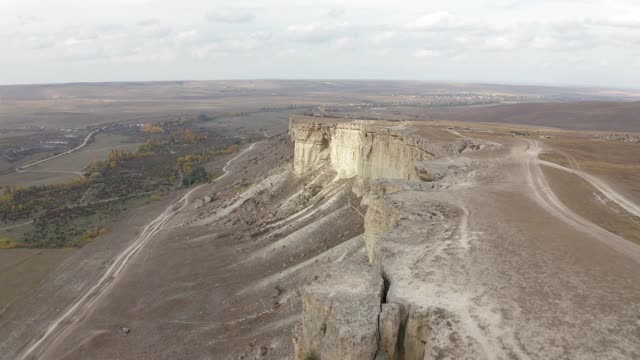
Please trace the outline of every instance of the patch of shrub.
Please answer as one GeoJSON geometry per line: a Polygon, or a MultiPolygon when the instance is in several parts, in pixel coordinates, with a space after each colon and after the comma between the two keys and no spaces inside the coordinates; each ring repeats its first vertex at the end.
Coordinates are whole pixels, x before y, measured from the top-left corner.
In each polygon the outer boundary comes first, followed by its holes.
{"type": "Polygon", "coordinates": [[[106,231],[102,226],[98,226],[96,227],[91,229],[84,233],[84,234],[81,238],[71,242],[67,245],[70,247],[81,247],[87,244],[100,235],[104,234],[106,231]]]}
{"type": "Polygon", "coordinates": [[[0,240],[0,249],[12,249],[20,246],[20,244],[10,238],[6,237],[1,237],[0,240]]]}

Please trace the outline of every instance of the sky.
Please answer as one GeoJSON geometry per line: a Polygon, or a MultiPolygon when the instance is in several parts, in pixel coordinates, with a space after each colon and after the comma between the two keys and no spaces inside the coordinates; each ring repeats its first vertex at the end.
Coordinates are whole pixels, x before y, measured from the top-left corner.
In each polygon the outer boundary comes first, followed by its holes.
{"type": "Polygon", "coordinates": [[[349,0],[232,0],[0,0],[0,84],[112,81],[249,79],[383,79],[593,86],[640,88],[640,0],[419,0],[403,1],[349,0]]]}

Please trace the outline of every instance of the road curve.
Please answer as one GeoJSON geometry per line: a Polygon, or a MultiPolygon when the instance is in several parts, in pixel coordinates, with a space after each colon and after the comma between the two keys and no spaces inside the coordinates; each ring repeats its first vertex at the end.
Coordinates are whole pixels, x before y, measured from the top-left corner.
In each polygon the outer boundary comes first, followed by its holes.
{"type": "Polygon", "coordinates": [[[218,181],[227,176],[230,172],[228,169],[229,165],[247,152],[253,149],[258,142],[253,142],[250,146],[239,153],[228,161],[227,162],[223,168],[223,175],[222,175],[214,180],[214,182],[218,181]]]}
{"type": "Polygon", "coordinates": [[[540,152],[540,146],[534,141],[530,141],[528,149],[521,154],[521,160],[525,169],[525,173],[528,185],[535,200],[546,210],[555,217],[563,221],[576,229],[585,233],[599,240],[614,249],[640,263],[640,246],[637,245],[623,238],[600,227],[577,214],[563,204],[553,192],[546,179],[540,166],[541,164],[537,157],[540,152]]]}
{"type": "Polygon", "coordinates": [[[101,131],[101,129],[96,129],[88,134],[80,145],[74,148],[64,152],[32,163],[16,168],[16,172],[21,172],[26,171],[23,169],[37,165],[56,158],[67,155],[74,152],[79,150],[86,146],[91,139],[94,135],[101,131]]]}
{"type": "Polygon", "coordinates": [[[588,182],[608,198],[630,213],[640,218],[640,205],[636,204],[632,201],[614,190],[607,184],[603,181],[596,177],[579,170],[568,168],[548,161],[537,159],[538,163],[550,167],[571,173],[580,177],[588,182]]]}
{"type": "MultiPolygon", "coordinates": [[[[200,188],[210,184],[202,184],[192,189],[181,198],[167,207],[165,211],[147,225],[131,244],[122,251],[94,284],[64,312],[50,323],[40,338],[23,351],[18,359],[25,360],[38,355],[46,346],[50,344],[63,334],[65,330],[91,308],[104,293],[139,251],[156,235],[162,230],[167,222],[189,204],[189,196],[200,188]]],[[[256,143],[252,143],[250,147],[244,150],[228,161],[223,168],[224,174],[213,181],[218,181],[230,174],[229,165],[244,154],[254,148],[256,143]]]]}

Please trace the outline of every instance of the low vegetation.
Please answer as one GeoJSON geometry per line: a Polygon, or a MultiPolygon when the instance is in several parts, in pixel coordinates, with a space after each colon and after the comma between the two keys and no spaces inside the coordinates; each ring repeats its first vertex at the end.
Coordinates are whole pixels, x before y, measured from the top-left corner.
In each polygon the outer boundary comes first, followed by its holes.
{"type": "Polygon", "coordinates": [[[4,248],[17,246],[34,247],[77,247],[85,245],[103,232],[106,222],[113,220],[129,209],[162,198],[162,194],[179,187],[188,187],[211,180],[216,174],[208,172],[204,165],[219,156],[236,152],[242,144],[240,140],[221,136],[210,130],[202,131],[182,127],[176,123],[146,124],[137,132],[143,141],[136,151],[113,149],[106,159],[94,162],[85,168],[83,176],[64,184],[27,187],[5,186],[0,197],[0,220],[8,224],[33,219],[33,227],[19,238],[2,243],[4,248]]]}
{"type": "Polygon", "coordinates": [[[67,246],[72,247],[81,247],[87,244],[100,235],[104,234],[107,231],[101,226],[97,226],[85,232],[82,237],[67,244],[67,246]]]}
{"type": "Polygon", "coordinates": [[[319,358],[315,351],[308,351],[304,356],[304,360],[319,360],[319,358]]]}
{"type": "Polygon", "coordinates": [[[0,249],[12,249],[20,246],[21,245],[12,239],[7,237],[0,237],[0,249]]]}

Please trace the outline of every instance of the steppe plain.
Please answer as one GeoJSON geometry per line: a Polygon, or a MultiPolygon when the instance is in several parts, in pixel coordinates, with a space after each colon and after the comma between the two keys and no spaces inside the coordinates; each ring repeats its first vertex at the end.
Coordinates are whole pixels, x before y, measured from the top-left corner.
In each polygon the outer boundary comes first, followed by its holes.
{"type": "MultiPolygon", "coordinates": [[[[633,358],[640,356],[640,237],[640,144],[637,94],[594,90],[401,82],[278,81],[99,84],[0,87],[0,118],[4,149],[77,133],[66,149],[76,147],[92,129],[116,125],[188,120],[203,114],[216,120],[199,125],[225,136],[252,139],[240,151],[217,158],[206,166],[220,174],[213,182],[167,192],[162,199],[130,208],[123,217],[105,223],[106,232],[81,248],[0,250],[0,357],[34,359],[207,359],[294,358],[293,328],[303,317],[302,301],[305,285],[321,284],[329,270],[346,263],[368,266],[368,251],[380,251],[388,261],[376,263],[392,279],[385,300],[444,309],[458,320],[471,358],[633,358]],[[312,152],[300,158],[295,125],[316,124],[320,128],[353,121],[399,132],[431,144],[466,144],[464,149],[423,160],[441,160],[450,165],[428,168],[429,180],[416,178],[410,161],[407,174],[390,177],[411,182],[406,190],[382,195],[417,211],[385,230],[412,238],[412,247],[392,241],[395,257],[386,256],[388,249],[366,249],[367,216],[373,203],[368,192],[377,185],[377,175],[366,179],[346,161],[312,152]],[[306,172],[295,167],[302,163],[313,165],[306,172]],[[422,217],[424,212],[435,214],[435,222],[422,217]],[[355,171],[353,176],[338,176],[340,171],[355,171]]],[[[15,171],[34,161],[51,156],[54,152],[38,152],[13,161],[3,158],[1,184],[24,185],[66,182],[90,162],[103,159],[114,148],[136,148],[141,138],[105,131],[80,150],[26,169],[42,171],[15,171]]],[[[7,222],[7,235],[23,230],[7,222]]],[[[336,148],[352,150],[347,143],[336,148]]]]}

